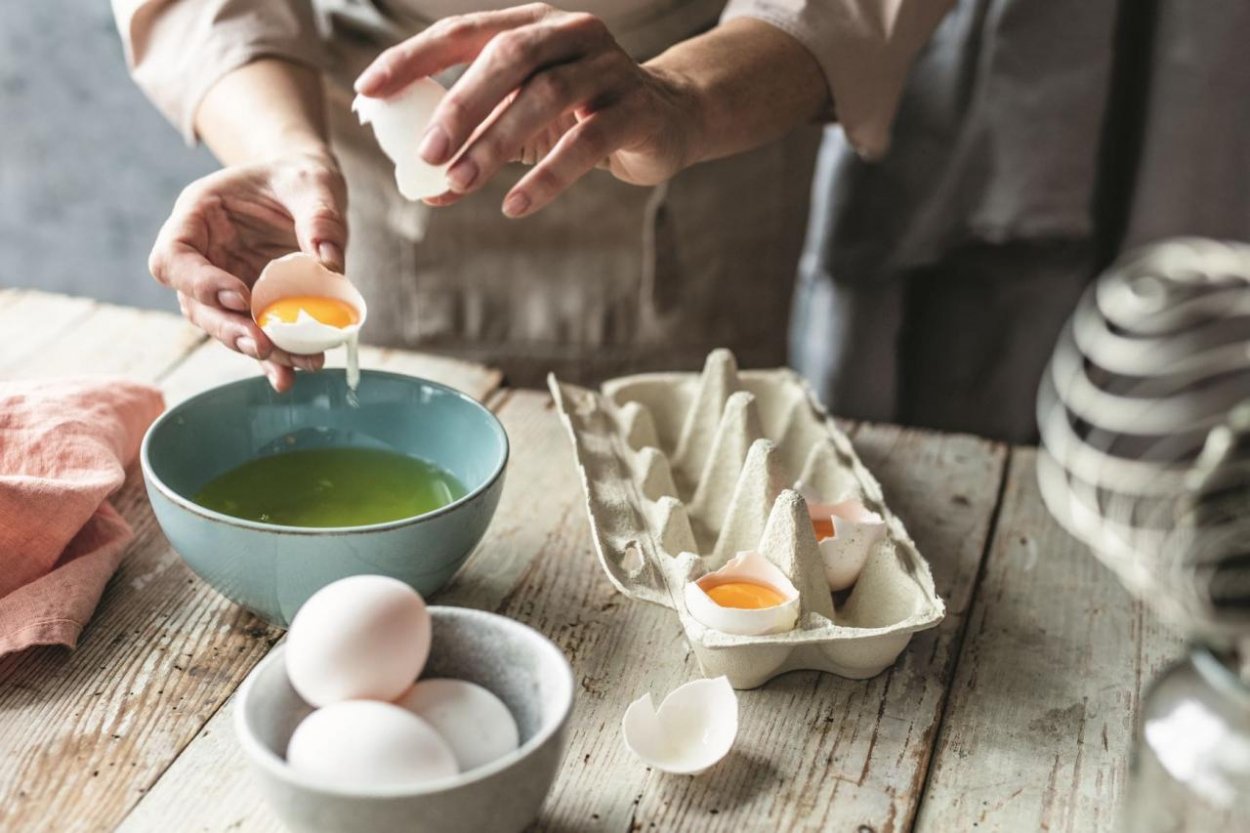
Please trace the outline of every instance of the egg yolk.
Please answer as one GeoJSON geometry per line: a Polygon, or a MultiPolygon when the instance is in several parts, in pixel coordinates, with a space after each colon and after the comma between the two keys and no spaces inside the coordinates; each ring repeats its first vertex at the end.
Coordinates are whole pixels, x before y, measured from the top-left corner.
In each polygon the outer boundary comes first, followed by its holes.
{"type": "Polygon", "coordinates": [[[736,581],[728,581],[704,589],[708,596],[718,605],[722,607],[745,609],[760,609],[778,606],[785,601],[784,597],[772,587],[754,582],[736,581]]]}
{"type": "Polygon", "coordinates": [[[813,529],[818,542],[828,539],[836,537],[836,532],[832,516],[822,518],[813,518],[812,523],[813,529]]]}
{"type": "Polygon", "coordinates": [[[335,298],[319,296],[291,296],[274,302],[262,311],[258,322],[262,327],[274,323],[295,323],[302,311],[320,323],[337,328],[344,328],[359,322],[359,314],[356,309],[347,303],[335,298]]]}

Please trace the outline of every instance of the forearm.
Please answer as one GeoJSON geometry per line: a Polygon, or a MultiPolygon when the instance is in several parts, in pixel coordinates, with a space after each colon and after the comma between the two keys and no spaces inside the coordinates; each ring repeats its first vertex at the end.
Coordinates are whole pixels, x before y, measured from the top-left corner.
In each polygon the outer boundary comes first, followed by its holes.
{"type": "Polygon", "coordinates": [[[692,93],[692,137],[688,165],[749,150],[781,137],[797,125],[814,120],[830,108],[830,91],[819,63],[803,45],[780,29],[758,20],[737,19],[674,46],[645,66],[679,79],[692,93]]]}
{"type": "Polygon", "coordinates": [[[246,164],[297,152],[328,153],[323,90],[318,72],[310,67],[284,60],[267,58],[251,62],[226,74],[212,86],[202,101],[195,115],[195,130],[224,165],[246,164]]]}

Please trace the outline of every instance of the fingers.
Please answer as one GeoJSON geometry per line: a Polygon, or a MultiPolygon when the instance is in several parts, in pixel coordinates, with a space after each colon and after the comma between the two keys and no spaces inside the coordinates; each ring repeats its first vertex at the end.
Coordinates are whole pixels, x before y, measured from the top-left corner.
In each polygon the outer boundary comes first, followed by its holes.
{"type": "Polygon", "coordinates": [[[591,115],[567,131],[548,155],[514,186],[504,200],[502,208],[505,215],[514,218],[530,215],[544,207],[628,140],[631,120],[627,108],[613,107],[591,115]]]}
{"type": "MultiPolygon", "coordinates": [[[[530,25],[503,32],[492,38],[435,110],[430,126],[418,147],[418,154],[429,164],[441,164],[451,159],[489,117],[506,97],[533,75],[546,67],[575,60],[616,45],[605,27],[595,16],[580,14],[559,14],[530,25]]],[[[475,180],[474,171],[465,168],[457,185],[462,189],[471,186],[475,180]]],[[[552,90],[549,94],[566,94],[567,90],[552,90]]]]}
{"type": "Polygon", "coordinates": [[[359,77],[355,84],[356,92],[366,96],[382,98],[395,94],[408,84],[418,79],[432,75],[452,66],[471,62],[493,37],[499,33],[535,22],[555,11],[549,6],[538,3],[503,10],[443,18],[417,35],[381,53],[359,77]]]}
{"type": "MultiPolygon", "coordinates": [[[[610,51],[585,60],[562,64],[540,72],[525,82],[509,105],[472,140],[448,173],[448,184],[456,193],[469,193],[479,188],[509,162],[518,159],[534,165],[538,160],[537,155],[526,158],[525,151],[539,147],[538,139],[554,124],[566,130],[577,124],[570,111],[602,96],[615,87],[618,75],[622,75],[620,61],[629,59],[610,51]]],[[[554,146],[553,142],[542,149],[544,153],[554,146]]]]}
{"type": "Polygon", "coordinates": [[[202,221],[194,211],[179,210],[176,206],[175,212],[162,227],[149,257],[149,270],[157,281],[200,302],[239,312],[248,311],[250,302],[250,292],[246,284],[238,278],[212,264],[201,254],[196,245],[202,233],[202,221]]]}
{"type": "Polygon", "coordinates": [[[295,371],[291,368],[272,361],[261,361],[260,366],[262,371],[269,381],[272,388],[279,393],[285,393],[293,386],[295,379],[295,371]]]}
{"type": "Polygon", "coordinates": [[[310,164],[282,170],[275,175],[274,193],[291,215],[298,244],[302,251],[319,259],[327,268],[340,273],[344,271],[344,253],[347,243],[348,231],[344,213],[346,205],[346,189],[341,175],[335,170],[322,164],[310,164]]]}

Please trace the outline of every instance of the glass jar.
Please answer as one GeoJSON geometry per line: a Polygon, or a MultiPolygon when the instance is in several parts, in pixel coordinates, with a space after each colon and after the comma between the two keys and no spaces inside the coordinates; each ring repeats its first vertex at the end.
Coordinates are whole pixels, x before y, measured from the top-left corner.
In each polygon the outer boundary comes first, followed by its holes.
{"type": "Polygon", "coordinates": [[[1122,833],[1219,833],[1250,830],[1250,687],[1237,673],[1232,657],[1221,656],[1204,647],[1196,646],[1149,688],[1141,709],[1122,818],[1122,833]]]}

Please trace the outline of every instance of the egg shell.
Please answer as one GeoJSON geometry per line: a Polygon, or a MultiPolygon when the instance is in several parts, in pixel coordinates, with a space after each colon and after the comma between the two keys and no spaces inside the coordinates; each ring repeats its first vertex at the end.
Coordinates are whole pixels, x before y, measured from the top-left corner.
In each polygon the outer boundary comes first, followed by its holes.
{"type": "Polygon", "coordinates": [[[290,353],[300,355],[316,354],[340,346],[358,334],[367,317],[367,306],[362,295],[344,276],[328,269],[312,256],[296,251],[268,263],[252,288],[251,310],[253,319],[259,324],[261,316],[270,305],[284,298],[305,295],[329,297],[342,301],[355,309],[360,317],[355,324],[341,328],[323,324],[304,314],[294,323],[276,322],[261,326],[262,330],[276,346],[290,353]]]}
{"type": "Polygon", "coordinates": [[[716,678],[695,680],[678,687],[667,695],[657,711],[649,693],[630,704],[622,720],[622,733],[626,746],[647,765],[674,774],[694,775],[705,771],[723,758],[731,749],[738,733],[738,704],[736,695],[726,676],[716,678]]]}
{"type": "Polygon", "coordinates": [[[849,500],[832,504],[808,503],[809,513],[813,519],[832,519],[835,535],[819,542],[827,580],[831,591],[845,590],[853,585],[862,571],[873,547],[887,536],[887,529],[883,517],[870,510],[859,500],[849,500]]]}
{"type": "Polygon", "coordinates": [[[757,551],[740,552],[722,567],[686,585],[684,596],[688,611],[695,620],[707,627],[724,633],[742,635],[757,635],[781,633],[795,628],[799,615],[799,593],[789,578],[757,551]],[[723,607],[711,599],[704,589],[708,587],[730,581],[744,581],[767,585],[780,593],[785,601],[780,605],[758,609],[746,609],[723,607]]]}
{"type": "Polygon", "coordinates": [[[381,148],[394,164],[396,183],[402,196],[413,201],[445,193],[448,189],[445,173],[447,164],[435,166],[427,164],[417,152],[419,142],[429,125],[435,110],[446,94],[446,89],[430,78],[423,78],[410,84],[398,93],[385,99],[357,96],[351,106],[361,123],[371,125],[381,148]]]}
{"type": "Polygon", "coordinates": [[[309,704],[320,707],[347,700],[368,699],[391,701],[402,695],[419,675],[428,657],[431,643],[431,620],[422,596],[401,581],[386,576],[362,575],[339,580],[314,593],[296,613],[287,636],[286,667],[292,686],[309,704]]]}
{"type": "Polygon", "coordinates": [[[515,720],[505,704],[491,692],[481,686],[462,680],[435,678],[419,681],[395,703],[419,716],[435,729],[450,747],[462,772],[467,772],[494,761],[519,747],[519,731],[515,720]]]}
{"type": "Polygon", "coordinates": [[[442,737],[428,723],[406,710],[392,704],[365,700],[353,700],[333,704],[314,711],[297,726],[289,741],[286,754],[288,764],[302,775],[324,780],[339,789],[415,786],[456,776],[459,771],[452,751],[442,737]]]}

